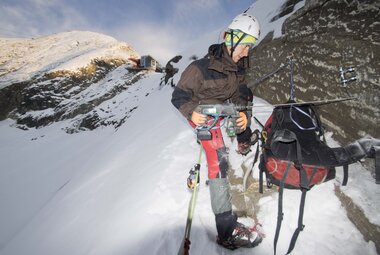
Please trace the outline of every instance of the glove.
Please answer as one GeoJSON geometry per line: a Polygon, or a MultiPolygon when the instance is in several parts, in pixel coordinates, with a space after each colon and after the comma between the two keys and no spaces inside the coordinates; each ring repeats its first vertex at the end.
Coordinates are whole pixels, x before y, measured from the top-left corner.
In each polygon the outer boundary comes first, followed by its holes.
{"type": "Polygon", "coordinates": [[[245,130],[247,127],[248,122],[247,115],[243,112],[239,112],[240,117],[236,120],[236,124],[240,129],[245,130]]]}
{"type": "Polygon", "coordinates": [[[199,126],[203,124],[207,121],[207,116],[202,114],[195,111],[193,111],[191,117],[191,121],[197,126],[199,126]]]}

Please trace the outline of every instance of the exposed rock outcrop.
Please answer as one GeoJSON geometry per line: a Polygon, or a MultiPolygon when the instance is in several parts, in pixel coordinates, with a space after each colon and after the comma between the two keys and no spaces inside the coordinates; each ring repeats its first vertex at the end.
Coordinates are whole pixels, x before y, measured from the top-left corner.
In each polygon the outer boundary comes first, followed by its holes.
{"type": "MultiPolygon", "coordinates": [[[[278,68],[281,63],[286,63],[290,57],[295,60],[294,71],[294,80],[296,88],[295,98],[303,101],[338,98],[350,96],[356,97],[359,99],[320,107],[320,112],[322,120],[338,141],[345,143],[367,135],[380,138],[380,78],[379,74],[380,70],[380,26],[379,1],[371,1],[307,0],[304,7],[299,10],[286,20],[282,28],[283,36],[279,38],[272,38],[273,34],[268,34],[253,52],[251,63],[259,63],[252,66],[249,74],[252,82],[278,68]],[[347,87],[341,87],[339,68],[355,67],[356,81],[347,83],[347,87]]],[[[285,69],[255,86],[254,93],[274,104],[286,102],[289,97],[289,69],[285,69]]],[[[292,4],[284,6],[290,8],[292,4]]]]}

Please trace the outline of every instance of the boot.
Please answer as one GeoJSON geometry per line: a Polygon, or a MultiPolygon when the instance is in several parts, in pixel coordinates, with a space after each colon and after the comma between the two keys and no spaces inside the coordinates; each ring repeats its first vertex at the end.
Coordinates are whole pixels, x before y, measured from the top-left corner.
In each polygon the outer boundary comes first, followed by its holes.
{"type": "Polygon", "coordinates": [[[254,229],[256,228],[250,228],[238,222],[237,223],[230,237],[224,240],[218,237],[217,242],[220,245],[228,249],[233,250],[234,250],[238,248],[251,248],[255,247],[259,244],[260,244],[262,240],[262,236],[254,229]]]}

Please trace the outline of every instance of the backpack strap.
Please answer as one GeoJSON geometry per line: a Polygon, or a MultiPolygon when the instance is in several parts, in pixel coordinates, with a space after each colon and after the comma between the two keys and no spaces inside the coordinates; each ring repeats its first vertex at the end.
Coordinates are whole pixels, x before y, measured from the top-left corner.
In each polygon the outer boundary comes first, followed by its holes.
{"type": "Polygon", "coordinates": [[[343,165],[343,179],[342,186],[346,186],[348,181],[348,170],[349,168],[347,164],[345,165],[343,165]]]}
{"type": "Polygon", "coordinates": [[[299,142],[295,133],[287,129],[282,129],[274,132],[270,145],[271,150],[274,156],[278,156],[277,154],[280,149],[278,148],[287,148],[287,153],[286,160],[293,161],[295,166],[300,172],[300,187],[302,188],[309,189],[309,184],[306,172],[302,165],[303,162],[302,157],[301,147],[299,142]],[[284,145],[287,147],[279,147],[284,145]]]}
{"type": "MultiPolygon", "coordinates": [[[[283,194],[285,181],[292,163],[293,162],[289,161],[282,177],[279,188],[278,210],[276,230],[274,240],[274,254],[276,255],[277,245],[278,240],[281,228],[283,217],[284,216],[283,209],[283,194]]],[[[300,232],[304,229],[303,219],[306,196],[308,189],[304,188],[301,188],[301,199],[299,208],[298,225],[292,236],[287,253],[285,254],[289,254],[294,248],[300,232]]],[[[309,184],[317,171],[317,167],[314,167],[311,177],[307,184],[309,184]]]]}
{"type": "Polygon", "coordinates": [[[288,163],[281,180],[279,190],[278,211],[276,231],[274,241],[274,254],[276,254],[276,248],[281,228],[281,224],[283,219],[283,192],[286,178],[289,170],[293,161],[295,167],[299,170],[300,180],[300,188],[302,193],[301,198],[300,206],[299,207],[298,226],[293,234],[288,250],[287,255],[292,251],[294,247],[299,234],[304,228],[303,221],[304,209],[306,196],[306,192],[310,189],[310,184],[317,170],[316,165],[314,168],[310,179],[308,179],[306,171],[302,165],[302,158],[301,147],[296,136],[292,131],[286,130],[279,130],[274,133],[271,143],[271,147],[279,142],[286,143],[295,143],[296,147],[295,158],[290,158],[292,151],[288,149],[288,163]]]}
{"type": "Polygon", "coordinates": [[[265,163],[263,153],[260,157],[259,170],[259,193],[262,194],[263,194],[263,172],[266,171],[265,167],[265,163]]]}
{"type": "Polygon", "coordinates": [[[290,162],[289,160],[288,163],[281,180],[280,183],[279,189],[278,208],[277,223],[275,235],[274,240],[274,255],[276,255],[276,249],[279,236],[281,228],[281,226],[283,218],[283,194],[285,182],[289,170],[292,164],[291,160],[290,162]]]}
{"type": "Polygon", "coordinates": [[[380,146],[375,146],[373,147],[375,151],[375,174],[376,184],[380,184],[380,146]]]}
{"type": "Polygon", "coordinates": [[[301,200],[299,208],[298,224],[297,228],[294,232],[292,237],[291,240],[288,250],[286,254],[289,254],[294,249],[299,233],[304,230],[303,219],[304,211],[306,196],[308,190],[303,188],[301,190],[302,194],[301,195],[301,200]]]}
{"type": "MultiPolygon", "coordinates": [[[[293,234],[287,253],[288,255],[294,249],[299,233],[303,230],[305,226],[303,224],[304,207],[305,207],[306,196],[308,189],[305,188],[301,188],[301,192],[302,192],[301,196],[301,200],[299,208],[298,224],[297,228],[293,234]]],[[[308,185],[310,184],[317,171],[317,166],[314,166],[310,179],[308,181],[308,185]]]]}

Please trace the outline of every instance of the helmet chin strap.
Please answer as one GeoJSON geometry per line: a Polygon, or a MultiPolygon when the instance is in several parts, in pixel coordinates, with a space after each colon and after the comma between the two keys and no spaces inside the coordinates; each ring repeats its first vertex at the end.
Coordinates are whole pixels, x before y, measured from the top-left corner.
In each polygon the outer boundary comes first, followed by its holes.
{"type": "Polygon", "coordinates": [[[229,33],[230,33],[231,43],[231,51],[230,49],[231,53],[230,54],[231,58],[233,57],[233,53],[236,47],[242,40],[242,39],[248,34],[244,33],[243,34],[238,40],[234,46],[234,42],[233,38],[234,34],[233,30],[230,30],[229,33]]]}

